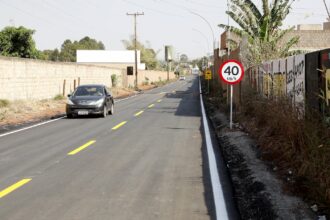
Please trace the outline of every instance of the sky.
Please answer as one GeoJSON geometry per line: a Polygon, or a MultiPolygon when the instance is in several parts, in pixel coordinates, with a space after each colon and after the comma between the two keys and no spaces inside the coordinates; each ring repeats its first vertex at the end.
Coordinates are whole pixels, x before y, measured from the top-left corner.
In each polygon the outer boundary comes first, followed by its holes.
{"type": "MultiPolygon", "coordinates": [[[[86,36],[91,37],[103,42],[107,50],[125,50],[122,40],[129,39],[134,33],[133,16],[126,16],[127,13],[145,12],[143,16],[137,16],[137,26],[138,40],[150,45],[153,49],[159,52],[158,58],[164,59],[164,45],[171,45],[174,49],[174,58],[184,53],[191,59],[201,57],[212,52],[212,42],[214,37],[217,47],[222,30],[217,25],[221,23],[227,24],[228,18],[226,14],[227,0],[55,0],[0,0],[0,30],[7,26],[23,26],[35,30],[34,39],[39,50],[60,48],[65,39],[78,40],[86,36]]],[[[296,0],[292,6],[292,12],[283,23],[285,27],[293,26],[299,24],[318,24],[326,21],[327,14],[322,0],[296,0]]],[[[259,6],[261,0],[252,0],[259,6]]],[[[326,0],[329,7],[330,0],[326,0]]],[[[231,24],[235,23],[230,19],[231,24]]]]}

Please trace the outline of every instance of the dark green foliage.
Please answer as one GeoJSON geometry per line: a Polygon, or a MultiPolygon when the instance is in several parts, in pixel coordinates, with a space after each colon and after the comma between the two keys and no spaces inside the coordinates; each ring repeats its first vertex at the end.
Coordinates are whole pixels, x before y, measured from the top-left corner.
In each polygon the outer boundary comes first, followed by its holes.
{"type": "Polygon", "coordinates": [[[6,107],[9,106],[10,102],[9,101],[4,99],[0,99],[0,108],[6,107]]]}
{"type": "Polygon", "coordinates": [[[246,40],[244,47],[245,53],[243,56],[245,61],[249,66],[258,64],[265,60],[275,59],[280,57],[287,56],[292,46],[298,43],[299,37],[294,37],[284,42],[284,36],[293,29],[282,30],[281,28],[285,19],[290,11],[293,0],[274,0],[271,5],[268,0],[262,0],[262,10],[259,10],[255,4],[250,0],[231,0],[231,5],[230,10],[226,12],[238,25],[240,28],[223,24],[218,25],[230,31],[241,38],[246,40]]]}
{"type": "Polygon", "coordinates": [[[96,40],[86,36],[87,37],[85,37],[78,41],[72,41],[68,39],[64,41],[61,47],[60,52],[58,49],[50,50],[44,50],[42,53],[42,59],[52,61],[72,62],[76,62],[76,51],[79,50],[104,50],[105,48],[104,44],[100,41],[96,41],[96,40]]]}
{"type": "Polygon", "coordinates": [[[32,36],[35,32],[34,30],[28,29],[22,26],[18,27],[7,26],[0,33],[0,55],[5,56],[17,57],[28,58],[39,58],[40,54],[36,48],[35,43],[35,42],[32,37],[32,36]]]}
{"type": "Polygon", "coordinates": [[[61,47],[61,51],[59,55],[59,59],[60,61],[69,62],[76,62],[76,51],[79,50],[104,50],[105,48],[104,44],[100,41],[99,42],[94,39],[90,38],[86,36],[87,37],[82,38],[81,40],[72,42],[72,41],[68,39],[64,41],[61,47]]]}

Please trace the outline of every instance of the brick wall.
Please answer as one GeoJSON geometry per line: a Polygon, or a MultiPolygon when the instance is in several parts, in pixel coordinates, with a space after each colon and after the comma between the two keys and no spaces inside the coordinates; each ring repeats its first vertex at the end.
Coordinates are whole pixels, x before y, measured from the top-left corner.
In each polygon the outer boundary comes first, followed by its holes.
{"type": "MultiPolygon", "coordinates": [[[[167,72],[150,70],[139,70],[138,73],[138,83],[141,84],[147,81],[150,83],[153,82],[163,81],[167,80],[167,72]]],[[[129,75],[131,76],[126,76],[127,78],[127,84],[124,85],[127,87],[134,87],[135,79],[135,75],[129,75]]],[[[175,79],[175,75],[174,72],[170,72],[169,75],[169,79],[175,79]]]]}

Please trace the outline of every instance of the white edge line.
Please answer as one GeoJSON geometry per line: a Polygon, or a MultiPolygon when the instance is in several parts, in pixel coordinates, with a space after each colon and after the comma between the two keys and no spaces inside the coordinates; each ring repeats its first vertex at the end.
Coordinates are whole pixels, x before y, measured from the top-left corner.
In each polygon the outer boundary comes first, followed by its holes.
{"type": "Polygon", "coordinates": [[[205,112],[202,95],[200,78],[199,77],[199,82],[200,100],[203,120],[204,130],[208,156],[211,181],[212,188],[214,201],[216,215],[216,219],[219,220],[225,220],[229,219],[225,202],[224,197],[223,191],[220,180],[219,174],[218,172],[216,160],[211,139],[210,134],[208,123],[205,112]]]}
{"type": "Polygon", "coordinates": [[[2,134],[0,134],[0,137],[2,137],[12,134],[22,131],[36,127],[46,124],[57,121],[61,119],[66,118],[66,116],[61,117],[56,119],[54,119],[47,121],[43,122],[30,126],[20,129],[9,132],[2,134]]]}

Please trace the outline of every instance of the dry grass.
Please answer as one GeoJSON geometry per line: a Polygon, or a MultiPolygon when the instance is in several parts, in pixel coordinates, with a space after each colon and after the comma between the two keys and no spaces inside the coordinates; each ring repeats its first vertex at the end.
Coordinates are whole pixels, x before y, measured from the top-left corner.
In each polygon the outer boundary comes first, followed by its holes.
{"type": "Polygon", "coordinates": [[[40,101],[30,100],[28,101],[12,101],[8,106],[0,108],[0,126],[6,125],[17,124],[24,122],[33,121],[37,120],[41,118],[50,117],[60,114],[63,114],[65,109],[64,108],[65,100],[42,100],[40,101]]]}
{"type": "MultiPolygon", "coordinates": [[[[66,98],[60,95],[56,95],[53,99],[41,100],[30,100],[22,101],[24,100],[14,101],[0,100],[0,126],[10,125],[14,125],[28,122],[33,121],[37,121],[44,118],[48,118],[65,113],[65,108],[66,98]]],[[[133,89],[121,88],[111,88],[114,98],[122,98],[127,97],[137,92],[133,89]]],[[[139,89],[144,90],[148,90],[157,86],[153,85],[146,85],[144,86],[139,86],[139,89]]]]}
{"type": "Polygon", "coordinates": [[[306,112],[304,119],[298,119],[298,113],[292,109],[291,105],[285,100],[275,101],[261,98],[251,92],[244,91],[245,96],[243,100],[243,105],[241,110],[240,119],[244,124],[247,129],[258,141],[263,154],[263,158],[274,163],[278,170],[280,175],[287,178],[289,170],[293,172],[290,177],[291,181],[287,181],[290,190],[301,195],[305,198],[318,204],[325,209],[330,210],[330,133],[329,129],[323,122],[319,114],[314,112],[306,112]]]}

